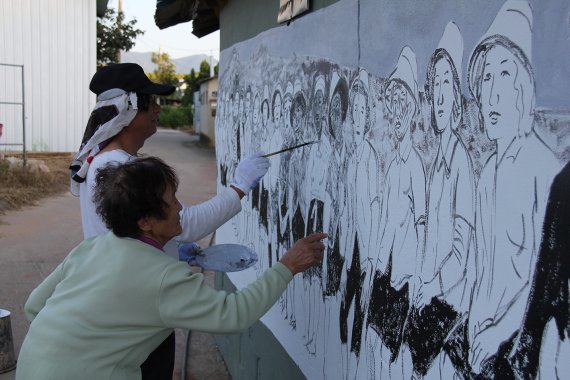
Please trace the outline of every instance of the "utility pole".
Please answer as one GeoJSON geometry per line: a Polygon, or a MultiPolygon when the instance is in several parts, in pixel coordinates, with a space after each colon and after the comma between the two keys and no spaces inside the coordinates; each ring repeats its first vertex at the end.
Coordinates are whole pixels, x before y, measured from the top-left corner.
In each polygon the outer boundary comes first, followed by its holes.
{"type": "MultiPolygon", "coordinates": [[[[121,32],[121,28],[122,8],[122,0],[118,0],[118,11],[117,22],[117,26],[119,33],[121,32]]],[[[119,63],[120,63],[121,57],[121,53],[119,48],[116,53],[116,62],[119,63]]]]}

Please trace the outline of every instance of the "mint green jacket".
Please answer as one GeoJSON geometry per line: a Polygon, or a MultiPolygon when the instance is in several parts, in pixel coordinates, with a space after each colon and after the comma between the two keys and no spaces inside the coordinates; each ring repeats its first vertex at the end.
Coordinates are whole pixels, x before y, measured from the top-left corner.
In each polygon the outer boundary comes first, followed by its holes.
{"type": "Polygon", "coordinates": [[[26,316],[32,323],[20,351],[16,376],[17,380],[39,379],[43,380],[88,379],[140,379],[140,363],[176,328],[216,333],[235,333],[244,330],[260,318],[277,300],[292,279],[292,273],[283,265],[278,263],[268,270],[257,280],[242,290],[234,293],[215,290],[205,284],[201,274],[194,274],[186,263],[176,261],[154,247],[135,239],[117,237],[111,233],[81,242],[53,272],[32,292],[24,308],[26,316]]]}

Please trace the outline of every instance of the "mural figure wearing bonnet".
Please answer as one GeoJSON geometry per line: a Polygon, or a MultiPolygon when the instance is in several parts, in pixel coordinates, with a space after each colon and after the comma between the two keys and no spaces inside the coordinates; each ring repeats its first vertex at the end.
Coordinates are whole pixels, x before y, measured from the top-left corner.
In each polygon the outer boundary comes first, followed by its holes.
{"type": "Polygon", "coordinates": [[[427,98],[431,106],[431,124],[439,141],[436,154],[429,178],[425,250],[423,254],[420,287],[416,294],[415,304],[412,308],[407,343],[410,347],[415,372],[424,376],[434,373],[452,375],[454,371],[448,352],[453,351],[452,343],[445,341],[453,329],[458,327],[467,316],[471,286],[467,274],[469,258],[473,259],[471,250],[474,231],[474,176],[470,156],[457,131],[462,121],[463,107],[460,83],[463,51],[463,39],[455,22],[449,22],[438,45],[429,62],[427,73],[427,98]]]}
{"type": "Polygon", "coordinates": [[[541,237],[541,228],[550,185],[560,166],[554,155],[534,131],[534,79],[531,56],[532,29],[533,21],[530,5],[525,1],[507,1],[500,10],[490,27],[480,40],[471,56],[468,69],[469,88],[479,107],[482,125],[489,139],[496,142],[496,152],[489,158],[482,171],[477,190],[477,208],[476,231],[477,261],[476,280],[469,319],[470,363],[474,372],[494,373],[492,357],[506,355],[504,344],[514,338],[524,316],[541,237]]]}
{"type": "Polygon", "coordinates": [[[425,172],[421,157],[413,145],[410,129],[418,117],[419,113],[416,54],[407,46],[401,50],[396,67],[386,82],[384,98],[384,105],[389,125],[396,140],[396,152],[387,170],[381,204],[376,265],[367,318],[367,325],[372,331],[366,332],[373,347],[377,347],[372,353],[369,365],[378,376],[396,371],[404,371],[411,376],[411,360],[409,350],[404,344],[405,327],[416,281],[417,263],[421,261],[421,255],[423,248],[426,207],[425,172]]]}

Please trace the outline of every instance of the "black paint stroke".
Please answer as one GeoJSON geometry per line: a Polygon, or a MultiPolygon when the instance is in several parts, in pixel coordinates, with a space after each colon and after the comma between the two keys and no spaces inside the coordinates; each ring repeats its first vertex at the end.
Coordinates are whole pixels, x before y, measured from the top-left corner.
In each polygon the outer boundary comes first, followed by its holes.
{"type": "MultiPolygon", "coordinates": [[[[318,199],[311,199],[307,220],[306,233],[307,236],[314,233],[323,231],[323,224],[324,202],[318,199]]],[[[322,266],[315,266],[303,272],[303,278],[322,278],[322,266]]]]}
{"type": "Polygon", "coordinates": [[[324,288],[324,296],[330,296],[335,295],[339,291],[342,269],[344,266],[345,259],[340,253],[340,235],[339,226],[337,226],[335,235],[332,241],[332,245],[327,248],[326,264],[327,264],[326,284],[324,288]]]}
{"type": "Polygon", "coordinates": [[[510,360],[515,372],[527,376],[536,377],[540,362],[539,358],[543,335],[549,321],[555,319],[560,341],[570,338],[570,307],[569,296],[570,266],[570,163],[567,163],[560,173],[553,179],[547,204],[540,248],[529,297],[527,312],[523,321],[517,345],[510,360]]]}
{"type": "Polygon", "coordinates": [[[354,244],[354,250],[350,268],[348,269],[347,276],[346,287],[342,299],[340,309],[340,334],[342,344],[348,344],[348,318],[353,301],[354,303],[354,319],[352,329],[352,335],[350,345],[351,351],[355,353],[356,357],[360,356],[361,341],[364,318],[364,313],[361,302],[362,288],[363,283],[366,273],[361,271],[360,260],[360,256],[358,242],[358,237],[356,234],[354,244]]]}
{"type": "Polygon", "coordinates": [[[260,226],[264,227],[266,232],[268,231],[268,208],[269,190],[265,186],[264,182],[260,183],[259,206],[259,222],[260,226]]]}
{"type": "Polygon", "coordinates": [[[379,271],[375,273],[368,311],[368,324],[379,336],[384,344],[391,352],[391,362],[395,361],[397,357],[403,341],[403,331],[409,308],[409,284],[407,283],[399,290],[394,289],[391,285],[390,281],[392,266],[392,253],[390,253],[389,260],[387,265],[385,274],[379,271]]]}
{"type": "Polygon", "coordinates": [[[405,340],[410,349],[414,371],[422,375],[426,375],[433,362],[443,349],[446,338],[458,320],[459,314],[446,302],[433,296],[429,304],[420,309],[412,306],[405,334],[405,340]]]}

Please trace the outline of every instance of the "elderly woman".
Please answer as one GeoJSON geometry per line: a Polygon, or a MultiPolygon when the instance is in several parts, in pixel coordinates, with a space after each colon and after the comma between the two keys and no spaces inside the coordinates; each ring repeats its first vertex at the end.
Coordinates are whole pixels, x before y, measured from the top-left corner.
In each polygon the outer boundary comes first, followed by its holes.
{"type": "Polygon", "coordinates": [[[247,288],[232,294],[215,290],[206,285],[201,274],[194,274],[187,264],[173,259],[161,252],[164,244],[181,232],[179,213],[181,206],[175,195],[179,180],[172,169],[158,158],[139,158],[121,165],[112,165],[99,170],[96,180],[95,200],[100,214],[111,232],[102,236],[86,240],[76,247],[56,269],[32,292],[24,308],[31,325],[20,352],[16,379],[140,379],[140,366],[152,350],[170,334],[174,327],[216,333],[232,333],[242,331],[259,319],[275,302],[295,275],[321,262],[324,245],[320,240],[326,238],[327,234],[317,233],[300,240],[271,268],[247,288]]]}

